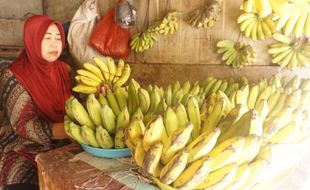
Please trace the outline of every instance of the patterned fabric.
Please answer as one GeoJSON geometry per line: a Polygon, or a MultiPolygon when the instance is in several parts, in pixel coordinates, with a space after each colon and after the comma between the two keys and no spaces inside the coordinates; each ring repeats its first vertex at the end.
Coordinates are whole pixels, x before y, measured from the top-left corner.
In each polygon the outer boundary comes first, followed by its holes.
{"type": "Polygon", "coordinates": [[[34,160],[35,156],[40,152],[50,150],[53,146],[51,139],[51,124],[50,124],[39,118],[34,107],[33,102],[30,96],[22,85],[18,83],[11,71],[8,69],[4,69],[0,76],[0,148],[1,155],[0,172],[0,188],[7,184],[26,183],[37,184],[37,173],[36,164],[34,160]]]}

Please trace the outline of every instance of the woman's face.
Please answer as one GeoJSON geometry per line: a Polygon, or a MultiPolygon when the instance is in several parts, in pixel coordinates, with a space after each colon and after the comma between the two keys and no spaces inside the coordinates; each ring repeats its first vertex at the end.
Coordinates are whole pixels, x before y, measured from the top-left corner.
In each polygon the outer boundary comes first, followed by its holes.
{"type": "Polygon", "coordinates": [[[49,62],[52,62],[58,59],[61,53],[62,47],[62,42],[60,33],[58,28],[55,24],[51,24],[47,30],[47,31],[43,38],[41,45],[41,52],[43,59],[44,59],[49,62]]]}

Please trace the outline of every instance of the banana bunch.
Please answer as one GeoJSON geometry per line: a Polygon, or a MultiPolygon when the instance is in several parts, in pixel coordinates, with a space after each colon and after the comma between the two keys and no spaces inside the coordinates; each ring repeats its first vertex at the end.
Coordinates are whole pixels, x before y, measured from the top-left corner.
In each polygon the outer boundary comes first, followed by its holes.
{"type": "Polygon", "coordinates": [[[272,20],[272,16],[261,17],[257,14],[250,12],[251,13],[245,12],[238,17],[237,22],[240,26],[241,31],[245,36],[254,40],[263,40],[268,38],[271,37],[275,30],[275,24],[272,20]]]}
{"type": "MultiPolygon", "coordinates": [[[[66,114],[64,120],[64,125],[65,131],[68,136],[80,143],[92,146],[98,148],[126,148],[124,139],[125,133],[125,129],[129,126],[130,116],[128,110],[126,106],[122,109],[118,115],[114,114],[114,109],[107,104],[103,104],[99,97],[98,100],[93,93],[88,95],[86,102],[86,109],[75,97],[71,96],[66,102],[66,114]]],[[[110,98],[107,99],[110,101],[110,98]]]]}
{"type": "Polygon", "coordinates": [[[308,1],[298,0],[299,1],[281,0],[245,0],[242,5],[241,9],[248,13],[255,13],[261,18],[267,17],[272,15],[272,20],[276,23],[275,29],[276,31],[283,30],[285,35],[287,36],[294,33],[297,38],[301,37],[303,33],[309,36],[310,34],[310,5],[308,1]]]}
{"type": "Polygon", "coordinates": [[[136,52],[143,52],[153,47],[154,43],[158,41],[158,34],[155,32],[147,30],[148,31],[146,31],[142,33],[137,33],[133,35],[131,43],[130,42],[131,49],[135,51],[136,52]]]}
{"type": "Polygon", "coordinates": [[[300,39],[293,40],[290,38],[281,34],[277,33],[273,35],[273,38],[279,42],[271,45],[270,46],[268,50],[268,53],[272,55],[272,63],[274,63],[279,64],[281,68],[286,67],[291,70],[295,70],[297,68],[304,67],[308,67],[310,64],[310,56],[309,52],[310,48],[310,42],[304,42],[304,39],[300,38],[300,39]]]}
{"type": "Polygon", "coordinates": [[[121,87],[126,83],[130,76],[131,69],[129,64],[125,64],[123,60],[119,59],[117,66],[114,61],[111,57],[106,57],[106,59],[102,60],[96,57],[93,58],[95,65],[88,62],[84,63],[83,66],[85,68],[77,70],[77,75],[74,77],[77,82],[77,86],[73,87],[73,91],[80,93],[90,94],[95,93],[104,89],[109,89],[113,86],[117,86],[121,87]]]}
{"type": "Polygon", "coordinates": [[[167,15],[160,21],[156,22],[149,27],[148,31],[156,33],[156,34],[169,35],[173,34],[179,30],[179,26],[177,17],[181,14],[180,13],[175,11],[176,12],[171,12],[167,13],[167,15]]]}
{"type": "Polygon", "coordinates": [[[283,30],[285,35],[287,36],[293,33],[298,38],[302,36],[302,34],[305,34],[306,36],[310,36],[310,5],[309,1],[304,1],[300,0],[296,1],[284,0],[270,0],[270,4],[274,13],[273,21],[274,20],[276,20],[276,30],[278,31],[282,29],[283,30]]]}
{"type": "Polygon", "coordinates": [[[204,6],[189,13],[188,14],[184,19],[185,22],[192,26],[196,28],[212,28],[215,22],[219,19],[219,15],[221,10],[222,2],[224,0],[213,0],[211,3],[204,6]]]}
{"type": "Polygon", "coordinates": [[[136,52],[143,52],[153,47],[154,43],[158,41],[158,36],[159,34],[164,35],[168,35],[173,34],[179,30],[179,26],[177,18],[180,14],[179,12],[170,12],[164,17],[162,21],[155,22],[155,23],[150,26],[149,27],[146,31],[141,33],[137,33],[132,36],[132,40],[130,44],[131,49],[135,51],[136,52]]]}
{"type": "Polygon", "coordinates": [[[256,58],[256,53],[252,46],[243,42],[239,42],[235,43],[234,41],[230,40],[223,40],[217,43],[218,50],[217,53],[222,55],[222,61],[225,61],[226,64],[231,66],[235,68],[242,68],[247,65],[250,65],[254,63],[256,58]]]}

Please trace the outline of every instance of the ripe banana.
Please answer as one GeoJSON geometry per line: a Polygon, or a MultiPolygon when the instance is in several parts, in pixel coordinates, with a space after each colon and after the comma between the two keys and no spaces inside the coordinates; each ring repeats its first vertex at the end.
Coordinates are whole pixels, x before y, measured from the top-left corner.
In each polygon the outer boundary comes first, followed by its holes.
{"type": "Polygon", "coordinates": [[[173,187],[183,190],[193,189],[198,185],[196,184],[201,184],[207,177],[210,171],[211,163],[211,159],[208,157],[204,157],[190,164],[182,173],[173,183],[173,187]]]}
{"type": "Polygon", "coordinates": [[[186,127],[178,128],[172,135],[171,134],[167,140],[162,140],[166,143],[164,143],[164,148],[163,153],[161,157],[161,162],[164,164],[168,163],[171,159],[176,153],[177,152],[186,146],[187,143],[190,138],[192,130],[193,130],[193,125],[188,123],[186,127]]]}
{"type": "Polygon", "coordinates": [[[195,189],[208,189],[206,190],[215,189],[222,189],[229,185],[234,179],[237,172],[238,167],[236,163],[231,163],[210,173],[209,173],[208,177],[204,180],[204,182],[198,185],[195,189]]]}
{"type": "Polygon", "coordinates": [[[155,116],[152,121],[151,121],[147,124],[143,138],[143,146],[146,152],[147,151],[148,151],[151,145],[152,145],[157,141],[161,140],[164,134],[166,136],[165,128],[164,126],[162,117],[159,115],[157,116],[155,116]]]}
{"type": "Polygon", "coordinates": [[[160,173],[160,181],[164,183],[169,185],[170,184],[176,180],[178,176],[182,173],[186,166],[189,153],[190,152],[186,149],[183,149],[182,151],[174,156],[162,169],[160,173]]]}
{"type": "MultiPolygon", "coordinates": [[[[158,166],[159,166],[161,154],[162,154],[163,144],[163,143],[159,141],[154,144],[152,144],[150,148],[146,151],[143,162],[143,167],[146,172],[151,175],[156,177],[155,173],[158,166]]],[[[144,141],[143,143],[143,148],[144,146],[144,141]]]]}
{"type": "Polygon", "coordinates": [[[210,132],[205,132],[203,133],[191,142],[187,147],[187,148],[189,151],[189,155],[188,162],[193,162],[199,159],[211,151],[215,145],[220,134],[220,130],[217,128],[210,132]]]}

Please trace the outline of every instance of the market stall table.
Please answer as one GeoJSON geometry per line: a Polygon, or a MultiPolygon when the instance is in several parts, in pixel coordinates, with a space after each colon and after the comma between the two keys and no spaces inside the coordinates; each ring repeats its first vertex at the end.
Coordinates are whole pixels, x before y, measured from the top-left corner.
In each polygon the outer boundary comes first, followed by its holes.
{"type": "Polygon", "coordinates": [[[41,190],[60,190],[67,189],[65,190],[76,189],[88,189],[97,190],[101,189],[108,190],[127,190],[132,189],[109,176],[104,174],[101,170],[95,168],[82,161],[78,161],[70,162],[69,160],[82,151],[79,145],[75,144],[71,144],[71,145],[44,153],[39,154],[36,159],[38,165],[39,183],[41,190]]]}

